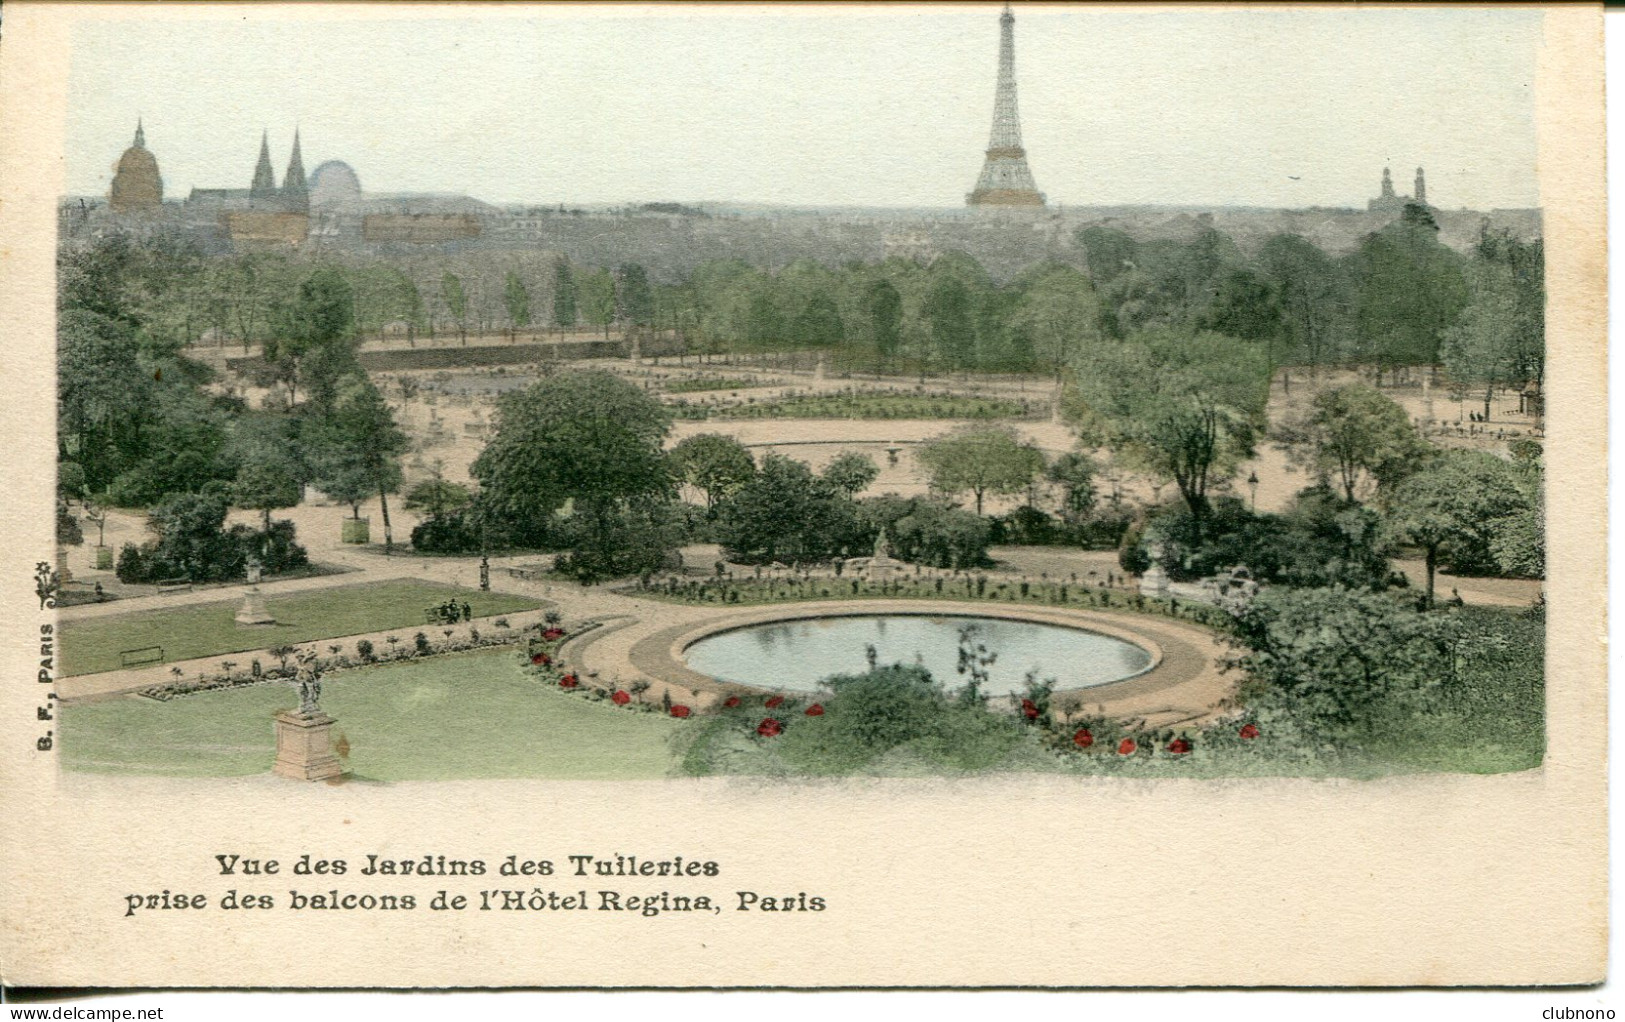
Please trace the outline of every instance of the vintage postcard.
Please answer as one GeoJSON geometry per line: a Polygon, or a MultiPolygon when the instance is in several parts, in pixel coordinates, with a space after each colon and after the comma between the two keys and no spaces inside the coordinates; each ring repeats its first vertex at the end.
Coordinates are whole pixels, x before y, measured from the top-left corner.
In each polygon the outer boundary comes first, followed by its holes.
{"type": "Polygon", "coordinates": [[[950,987],[1574,985],[1602,982],[1606,962],[1605,327],[1601,9],[1581,6],[1434,6],[57,4],[8,3],[0,44],[0,281],[7,389],[0,701],[0,981],[18,987],[950,987]]]}

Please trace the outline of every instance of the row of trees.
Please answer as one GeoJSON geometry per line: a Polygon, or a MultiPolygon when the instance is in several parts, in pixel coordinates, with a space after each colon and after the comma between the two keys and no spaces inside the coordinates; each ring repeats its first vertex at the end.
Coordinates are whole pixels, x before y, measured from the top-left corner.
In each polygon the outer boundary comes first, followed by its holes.
{"type": "MultiPolygon", "coordinates": [[[[354,326],[362,335],[384,330],[486,332],[548,326],[644,325],[680,331],[699,352],[766,352],[797,348],[829,349],[847,367],[1057,372],[1098,343],[1148,331],[1211,332],[1258,343],[1270,365],[1318,367],[1354,363],[1386,370],[1442,363],[1455,383],[1486,391],[1540,379],[1544,326],[1544,246],[1486,228],[1475,249],[1464,255],[1442,244],[1429,210],[1413,205],[1396,221],[1366,237],[1354,251],[1335,257],[1301,236],[1280,233],[1246,254],[1225,234],[1208,226],[1187,239],[1138,240],[1121,230],[1093,225],[1076,231],[1074,261],[1037,263],[1009,282],[997,283],[975,259],[960,252],[945,252],[925,265],[902,258],[832,267],[804,259],[773,270],[734,259],[703,264],[681,280],[654,281],[642,264],[584,267],[540,251],[429,252],[385,258],[338,255],[319,265],[341,275],[350,288],[354,326]]],[[[119,300],[142,314],[154,335],[179,348],[204,335],[257,342],[275,333],[275,314],[313,269],[311,263],[263,252],[207,260],[176,241],[159,239],[139,249],[140,272],[119,300]]]]}
{"type": "Polygon", "coordinates": [[[272,387],[274,398],[255,409],[231,390],[213,386],[211,370],[189,358],[143,297],[163,287],[162,261],[116,237],[63,259],[59,300],[59,481],[65,495],[117,506],[160,507],[181,495],[202,494],[262,513],[262,531],[268,547],[273,535],[271,512],[298,503],[309,484],[355,507],[376,495],[382,503],[386,543],[391,541],[387,498],[401,483],[400,459],[409,446],[387,403],[356,362],[355,296],[345,276],[327,267],[315,270],[270,311],[262,383],[272,387]]]}

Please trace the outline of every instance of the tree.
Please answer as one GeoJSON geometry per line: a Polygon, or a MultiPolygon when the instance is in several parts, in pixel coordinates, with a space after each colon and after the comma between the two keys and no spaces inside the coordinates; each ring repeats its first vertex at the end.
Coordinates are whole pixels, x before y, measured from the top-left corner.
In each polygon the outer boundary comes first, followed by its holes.
{"type": "Polygon", "coordinates": [[[755,463],[749,451],[737,439],[719,434],[699,434],[683,439],[670,452],[671,461],[680,476],[705,494],[707,508],[712,508],[750,480],[756,471],[755,463]]]}
{"type": "Polygon", "coordinates": [[[964,283],[954,276],[943,276],[936,281],[928,294],[924,310],[929,327],[929,336],[935,355],[949,371],[969,365],[974,343],[970,295],[964,283]]]}
{"type": "Polygon", "coordinates": [[[843,539],[851,534],[852,518],[851,504],[831,483],[815,475],[805,463],[769,453],[756,474],[728,498],[718,509],[719,537],[730,559],[744,563],[780,561],[794,563],[822,560],[840,551],[843,539]]]}
{"type": "Polygon", "coordinates": [[[1143,332],[1117,344],[1101,345],[1074,361],[1078,397],[1082,406],[1081,427],[1085,442],[1102,442],[1156,478],[1174,481],[1190,511],[1194,544],[1200,545],[1211,486],[1230,477],[1242,460],[1250,456],[1263,419],[1271,369],[1261,346],[1216,334],[1162,330],[1143,332]]]}
{"type": "Polygon", "coordinates": [[[1070,361],[1072,354],[1099,340],[1100,304],[1088,279],[1071,267],[1055,266],[1048,268],[1028,285],[1010,319],[1010,328],[1029,339],[1035,354],[1058,372],[1070,361]]]}
{"type": "Polygon", "coordinates": [[[1075,236],[1079,246],[1083,249],[1089,274],[1098,285],[1108,284],[1120,275],[1133,269],[1139,258],[1138,245],[1130,235],[1118,230],[1096,226],[1088,226],[1078,230],[1075,236]]]}
{"type": "Polygon", "coordinates": [[[1312,376],[1332,359],[1338,336],[1345,330],[1349,300],[1345,279],[1332,259],[1309,240],[1293,234],[1279,234],[1267,239],[1259,254],[1259,264],[1277,294],[1284,326],[1297,354],[1308,362],[1312,376]]]}
{"type": "Polygon", "coordinates": [[[1006,427],[977,427],[936,438],[923,444],[916,455],[929,477],[932,490],[947,494],[970,492],[974,495],[976,515],[982,515],[985,494],[1020,493],[1044,467],[1043,455],[1037,448],[1021,441],[1013,429],[1006,427]]]}
{"type": "Polygon", "coordinates": [[[277,460],[264,460],[245,463],[238,472],[233,489],[234,503],[239,507],[257,510],[262,514],[263,530],[268,536],[271,528],[271,510],[297,506],[300,498],[299,483],[288,462],[277,460]]]}
{"type": "Polygon", "coordinates": [[[1366,238],[1351,259],[1356,289],[1356,327],[1368,360],[1381,372],[1402,365],[1427,365],[1437,363],[1442,333],[1455,322],[1468,298],[1461,257],[1438,241],[1437,228],[1423,210],[1421,215],[1412,214],[1415,204],[1407,207],[1407,215],[1366,238]]]}
{"type": "Polygon", "coordinates": [[[403,505],[406,509],[425,511],[430,517],[438,517],[449,512],[462,510],[472,503],[473,495],[468,487],[437,477],[415,484],[404,495],[403,505]]]}
{"type": "Polygon", "coordinates": [[[1249,268],[1236,267],[1221,275],[1211,302],[1199,320],[1200,328],[1243,339],[1267,342],[1272,348],[1282,331],[1283,315],[1277,294],[1269,281],[1249,268]]]}
{"type": "Polygon", "coordinates": [[[278,304],[273,311],[272,337],[263,345],[263,358],[272,368],[274,375],[288,386],[290,406],[297,403],[299,386],[304,386],[309,399],[320,409],[329,406],[339,378],[359,370],[355,357],[354,293],[341,271],[326,267],[314,271],[302,282],[292,300],[278,304]]]}
{"type": "Polygon", "coordinates": [[[447,310],[458,326],[460,338],[466,343],[466,330],[468,303],[466,292],[461,278],[448,270],[442,277],[441,288],[441,299],[447,310]]]}
{"type": "Polygon", "coordinates": [[[845,341],[845,329],[836,303],[828,293],[820,291],[811,296],[796,317],[792,329],[795,341],[800,345],[817,348],[837,348],[845,341]]]}
{"type": "Polygon", "coordinates": [[[1474,266],[1471,278],[1471,298],[1457,323],[1444,331],[1440,354],[1447,373],[1454,382],[1483,387],[1484,415],[1489,417],[1494,389],[1510,386],[1531,378],[1531,364],[1540,362],[1543,322],[1531,324],[1524,303],[1520,302],[1512,269],[1494,262],[1483,262],[1474,266]]]}
{"type": "Polygon", "coordinates": [[[644,326],[652,324],[654,313],[653,295],[645,268],[636,263],[624,263],[618,268],[615,281],[616,318],[624,324],[644,326]]]}
{"type": "Polygon", "coordinates": [[[1094,508],[1097,496],[1095,480],[1099,467],[1094,459],[1086,453],[1075,451],[1064,454],[1048,467],[1046,477],[1062,489],[1061,513],[1064,519],[1073,525],[1086,518],[1094,508]]]}
{"type": "Polygon", "coordinates": [[[846,451],[837,455],[823,471],[822,477],[849,498],[853,498],[878,478],[879,470],[872,458],[854,451],[846,451]]]}
{"type": "Polygon", "coordinates": [[[118,573],[121,580],[133,582],[161,578],[183,577],[195,581],[213,581],[242,576],[244,550],[223,528],[229,504],[222,489],[215,487],[200,493],[174,495],[152,510],[150,525],[158,536],[157,541],[139,549],[133,544],[126,545],[119,558],[118,573]]]}
{"type": "Polygon", "coordinates": [[[890,281],[881,279],[870,285],[864,297],[864,305],[876,351],[877,371],[885,369],[899,348],[901,337],[902,305],[901,296],[890,281]]]}
{"type": "Polygon", "coordinates": [[[517,272],[510,270],[505,277],[504,299],[510,323],[515,329],[522,329],[530,325],[530,298],[528,290],[517,272]]]}
{"type": "Polygon", "coordinates": [[[1427,465],[1393,489],[1385,504],[1387,530],[1392,539],[1422,548],[1427,573],[1426,604],[1433,603],[1436,570],[1443,561],[1456,571],[1482,571],[1496,566],[1491,544],[1507,518],[1528,507],[1527,491],[1513,466],[1491,455],[1478,452],[1455,450],[1442,452],[1427,465]]]}
{"type": "Polygon", "coordinates": [[[360,500],[375,494],[379,497],[385,533],[385,554],[392,552],[393,540],[387,495],[400,487],[403,478],[400,459],[410,448],[410,441],[398,425],[380,390],[364,376],[349,377],[340,393],[333,413],[323,425],[321,441],[314,456],[316,484],[331,495],[351,503],[357,514],[360,500]]]}
{"type": "Polygon", "coordinates": [[[1293,445],[1296,457],[1309,465],[1321,478],[1335,478],[1348,502],[1356,502],[1360,495],[1368,496],[1373,485],[1392,485],[1418,465],[1430,450],[1400,405],[1366,384],[1352,384],[1318,392],[1306,418],[1283,426],[1282,437],[1293,445]]]}
{"type": "Polygon", "coordinates": [[[566,260],[560,259],[554,265],[553,322],[555,326],[568,328],[576,325],[577,317],[576,285],[570,265],[566,260]]]}
{"type": "Polygon", "coordinates": [[[570,502],[579,525],[573,532],[572,569],[589,578],[608,577],[635,560],[646,564],[647,548],[617,541],[617,526],[635,514],[650,522],[659,515],[648,503],[670,502],[673,486],[672,467],[661,447],[672,421],[668,410],[640,388],[606,371],[563,372],[506,395],[499,401],[496,433],[469,470],[482,487],[481,502],[494,516],[532,535],[545,534],[549,518],[570,502]]]}
{"type": "Polygon", "coordinates": [[[602,327],[605,338],[609,336],[609,328],[615,317],[616,307],[615,279],[606,269],[595,269],[582,277],[577,284],[579,299],[583,315],[588,323],[602,327]]]}
{"type": "MultiPolygon", "coordinates": [[[[1545,577],[1544,482],[1542,451],[1538,442],[1528,439],[1513,442],[1511,452],[1522,506],[1495,522],[1496,532],[1490,542],[1491,552],[1502,571],[1514,577],[1541,578],[1545,577]]],[[[87,507],[87,518],[94,519],[87,507]]]]}
{"type": "Polygon", "coordinates": [[[139,345],[129,324],[83,308],[64,308],[58,325],[58,434],[59,458],[74,460],[83,467],[85,487],[94,492],[106,488],[119,473],[139,459],[142,445],[137,432],[147,413],[155,387],[150,373],[140,362],[139,345]]]}
{"type": "Polygon", "coordinates": [[[987,554],[991,531],[988,520],[967,510],[953,506],[942,497],[902,498],[894,495],[863,499],[855,504],[862,524],[855,534],[857,541],[854,548],[867,554],[883,527],[891,542],[894,556],[903,561],[943,568],[966,569],[985,566],[990,563],[987,554]]]}

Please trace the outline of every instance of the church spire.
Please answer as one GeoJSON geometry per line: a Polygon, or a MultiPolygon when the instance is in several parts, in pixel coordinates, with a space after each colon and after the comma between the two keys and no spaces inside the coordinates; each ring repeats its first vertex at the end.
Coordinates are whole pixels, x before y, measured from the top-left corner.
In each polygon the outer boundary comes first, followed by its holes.
{"type": "Polygon", "coordinates": [[[270,160],[268,144],[268,131],[262,134],[262,145],[250,189],[253,194],[266,194],[273,193],[276,188],[274,176],[270,160]]]}
{"type": "Polygon", "coordinates": [[[289,192],[304,192],[307,187],[306,175],[303,167],[298,129],[296,128],[291,157],[284,179],[283,190],[289,192]]]}
{"type": "Polygon", "coordinates": [[[1423,168],[1418,167],[1416,173],[1414,188],[1414,199],[1417,204],[1427,206],[1425,178],[1423,168]]]}
{"type": "Polygon", "coordinates": [[[138,148],[145,148],[144,132],[141,118],[138,116],[138,124],[135,133],[133,145],[138,148]]]}
{"type": "Polygon", "coordinates": [[[1390,168],[1385,167],[1382,176],[1381,189],[1380,193],[1381,197],[1389,199],[1393,198],[1395,194],[1392,181],[1390,168]]]}

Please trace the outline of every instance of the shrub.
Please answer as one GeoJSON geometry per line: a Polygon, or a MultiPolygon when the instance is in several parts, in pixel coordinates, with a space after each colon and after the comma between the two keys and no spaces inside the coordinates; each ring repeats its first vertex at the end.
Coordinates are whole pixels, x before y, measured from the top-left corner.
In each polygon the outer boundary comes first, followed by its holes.
{"type": "Polygon", "coordinates": [[[411,536],[412,545],[415,550],[425,553],[439,553],[458,554],[479,552],[482,545],[482,539],[473,514],[467,509],[456,509],[426,518],[413,529],[411,536]]]}
{"type": "MultiPolygon", "coordinates": [[[[829,775],[850,773],[874,766],[880,759],[897,753],[921,759],[937,767],[958,770],[986,769],[1005,761],[1022,738],[1024,729],[1013,719],[955,701],[921,666],[892,664],[858,675],[835,676],[826,681],[833,694],[818,701],[821,714],[797,713],[785,721],[783,708],[768,708],[780,725],[774,732],[771,754],[794,772],[829,775]]],[[[732,729],[744,734],[758,733],[761,720],[757,706],[743,704],[726,709],[707,726],[714,731],[732,729]]],[[[710,772],[709,750],[724,746],[716,733],[701,735],[684,764],[692,772],[710,772]]]]}
{"type": "Polygon", "coordinates": [[[1340,588],[1296,589],[1266,588],[1235,619],[1232,644],[1238,651],[1228,662],[1247,671],[1253,684],[1283,696],[1288,707],[1307,724],[1328,733],[1360,729],[1373,709],[1396,693],[1413,692],[1451,680],[1456,666],[1452,651],[1457,618],[1450,614],[1421,612],[1386,595],[1340,588]]]}
{"type": "Polygon", "coordinates": [[[357,641],[356,645],[357,653],[363,662],[370,663],[374,661],[374,647],[372,642],[366,639],[362,639],[357,641]]]}

